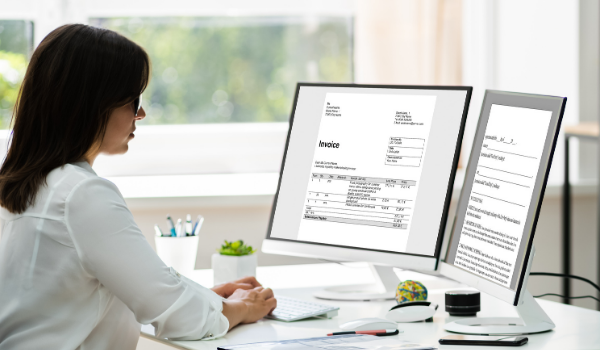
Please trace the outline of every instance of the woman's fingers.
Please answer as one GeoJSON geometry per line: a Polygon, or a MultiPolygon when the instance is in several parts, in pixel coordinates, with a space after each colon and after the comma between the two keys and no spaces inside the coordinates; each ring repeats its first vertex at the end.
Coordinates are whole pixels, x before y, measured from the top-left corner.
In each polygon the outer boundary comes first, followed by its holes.
{"type": "Polygon", "coordinates": [[[274,297],[274,293],[273,292],[270,288],[265,288],[267,289],[264,289],[259,292],[261,296],[265,299],[270,299],[274,297]]]}
{"type": "Polygon", "coordinates": [[[250,284],[246,283],[240,283],[230,282],[232,283],[228,283],[222,284],[212,288],[213,291],[223,297],[227,298],[233,294],[237,289],[248,290],[253,288],[254,287],[250,284]]]}
{"type": "Polygon", "coordinates": [[[237,283],[233,283],[235,287],[235,289],[245,289],[243,290],[253,289],[254,287],[254,286],[248,283],[239,283],[235,282],[237,283]]]}
{"type": "Polygon", "coordinates": [[[270,314],[275,310],[277,306],[277,302],[276,298],[273,297],[266,300],[268,306],[270,310],[268,314],[270,314]]]}
{"type": "Polygon", "coordinates": [[[251,285],[252,285],[253,288],[256,287],[262,286],[256,279],[254,276],[246,276],[248,277],[244,277],[234,282],[239,283],[247,283],[251,285]]]}

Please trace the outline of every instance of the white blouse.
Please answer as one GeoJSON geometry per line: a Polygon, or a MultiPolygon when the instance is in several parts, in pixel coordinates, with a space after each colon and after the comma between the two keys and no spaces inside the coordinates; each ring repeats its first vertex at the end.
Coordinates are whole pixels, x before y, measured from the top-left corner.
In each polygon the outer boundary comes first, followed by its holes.
{"type": "Polygon", "coordinates": [[[227,318],[222,315],[222,298],[215,293],[180,275],[161,261],[142,234],[117,187],[112,183],[97,176],[88,163],[80,162],[55,169],[47,176],[47,186],[43,186],[38,193],[34,204],[21,214],[15,215],[2,208],[0,214],[2,231],[0,245],[0,349],[135,349],[139,337],[141,324],[153,324],[159,337],[181,340],[207,339],[221,336],[227,332],[229,325],[227,318]]]}

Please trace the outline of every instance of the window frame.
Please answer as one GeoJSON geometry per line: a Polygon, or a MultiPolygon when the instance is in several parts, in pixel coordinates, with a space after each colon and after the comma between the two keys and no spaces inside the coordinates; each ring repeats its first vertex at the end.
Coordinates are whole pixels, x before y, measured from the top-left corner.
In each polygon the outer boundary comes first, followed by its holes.
{"type": "MultiPolygon", "coordinates": [[[[138,126],[138,139],[132,141],[129,155],[118,157],[99,157],[95,165],[99,175],[120,177],[150,175],[175,175],[227,173],[278,173],[286,137],[288,123],[255,123],[193,124],[138,126]],[[159,158],[136,157],[136,143],[143,143],[146,138],[159,140],[162,147],[159,158]],[[240,158],[231,152],[221,152],[224,145],[239,144],[239,137],[241,129],[247,129],[244,138],[247,148],[255,152],[246,154],[246,166],[239,166],[240,158]],[[194,148],[180,140],[209,135],[220,141],[215,145],[201,144],[194,148]],[[200,162],[208,160],[207,165],[204,170],[190,170],[183,161],[175,164],[168,155],[175,155],[175,159],[196,159],[200,162]],[[154,170],[161,161],[172,166],[168,171],[154,170]],[[219,157],[219,165],[209,163],[219,157]],[[247,165],[254,162],[256,166],[247,165]]],[[[34,22],[34,47],[36,47],[47,34],[58,26],[68,23],[89,23],[89,18],[100,17],[163,17],[184,16],[188,17],[223,16],[287,16],[291,15],[314,16],[355,16],[355,0],[329,0],[325,2],[317,0],[288,1],[284,2],[276,0],[230,0],[224,1],[172,0],[166,8],[161,0],[72,0],[66,3],[56,0],[37,2],[30,0],[15,2],[0,0],[3,7],[2,19],[26,19],[34,22]]],[[[5,148],[7,133],[0,133],[0,140],[5,148]]]]}

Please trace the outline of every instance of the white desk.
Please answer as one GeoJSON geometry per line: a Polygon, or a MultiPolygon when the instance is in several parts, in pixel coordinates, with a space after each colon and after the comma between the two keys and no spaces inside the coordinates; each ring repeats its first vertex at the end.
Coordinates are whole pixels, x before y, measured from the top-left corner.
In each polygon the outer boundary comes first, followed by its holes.
{"type": "MultiPolygon", "coordinates": [[[[180,349],[214,350],[221,345],[325,336],[329,332],[339,330],[338,325],[349,320],[366,317],[383,317],[388,310],[396,301],[369,302],[343,302],[318,300],[312,297],[312,292],[323,286],[371,282],[372,278],[368,269],[359,264],[352,264],[348,267],[334,264],[317,264],[285,266],[258,267],[257,278],[264,286],[273,288],[276,294],[340,306],[339,315],[331,319],[319,320],[309,320],[287,323],[271,320],[262,320],[254,324],[238,326],[229,332],[225,337],[210,341],[162,341],[180,349]]],[[[529,335],[529,344],[518,348],[527,349],[600,349],[600,312],[538,299],[543,308],[556,324],[555,330],[548,333],[529,335]]],[[[429,289],[429,299],[440,305],[432,323],[421,323],[399,324],[398,328],[404,331],[395,338],[438,346],[440,349],[473,350],[474,346],[441,346],[438,342],[439,338],[449,334],[444,329],[444,323],[457,319],[444,311],[444,292],[450,289],[465,288],[452,281],[425,275],[401,271],[398,275],[403,279],[414,279],[423,282],[429,289]]],[[[477,316],[517,316],[506,304],[482,293],[482,310],[477,316]]],[[[196,270],[189,277],[206,286],[212,286],[212,270],[196,270]]],[[[499,347],[477,347],[487,349],[496,349],[499,347]]],[[[143,333],[143,337],[154,338],[143,333]]]]}

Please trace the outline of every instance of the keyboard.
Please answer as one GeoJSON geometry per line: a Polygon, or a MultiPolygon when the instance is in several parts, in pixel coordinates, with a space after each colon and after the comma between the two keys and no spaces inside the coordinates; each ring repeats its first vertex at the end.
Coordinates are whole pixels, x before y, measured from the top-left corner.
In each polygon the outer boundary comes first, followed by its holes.
{"type": "Polygon", "coordinates": [[[265,316],[268,318],[288,322],[314,317],[323,318],[331,318],[338,315],[339,307],[334,307],[327,305],[292,298],[276,296],[277,302],[277,306],[271,315],[265,316]]]}

